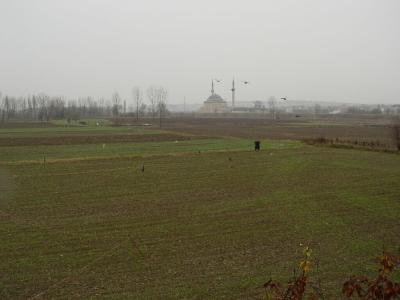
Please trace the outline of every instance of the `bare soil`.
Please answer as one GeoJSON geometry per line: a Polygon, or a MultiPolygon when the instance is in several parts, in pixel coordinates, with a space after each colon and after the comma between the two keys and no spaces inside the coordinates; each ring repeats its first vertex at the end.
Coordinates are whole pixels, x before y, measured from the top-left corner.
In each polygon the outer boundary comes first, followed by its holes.
{"type": "Polygon", "coordinates": [[[378,141],[385,143],[390,143],[393,138],[393,128],[388,119],[384,122],[379,120],[359,119],[319,120],[282,120],[237,118],[169,118],[164,121],[163,128],[171,131],[184,132],[194,134],[226,136],[245,138],[264,139],[268,138],[273,139],[284,139],[297,140],[310,139],[322,137],[332,139],[352,139],[378,141]]]}
{"type": "Polygon", "coordinates": [[[0,138],[0,147],[11,146],[26,146],[49,145],[67,145],[88,144],[111,143],[145,142],[168,141],[180,141],[193,139],[194,137],[175,134],[148,134],[144,135],[132,134],[121,134],[113,135],[107,134],[109,135],[82,135],[55,137],[48,136],[44,137],[10,137],[0,138]]]}

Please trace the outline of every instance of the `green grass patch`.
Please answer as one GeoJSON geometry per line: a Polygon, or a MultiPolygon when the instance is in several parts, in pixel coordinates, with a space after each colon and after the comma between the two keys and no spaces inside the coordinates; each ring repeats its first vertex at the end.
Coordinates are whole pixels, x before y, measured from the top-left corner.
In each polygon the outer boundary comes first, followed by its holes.
{"type": "Polygon", "coordinates": [[[0,128],[0,138],[5,137],[9,138],[12,137],[60,137],[68,135],[86,135],[109,134],[161,134],[166,132],[153,128],[146,128],[138,126],[123,126],[119,127],[109,126],[58,126],[56,127],[34,128],[0,128]]]}
{"type": "MultiPolygon", "coordinates": [[[[112,143],[94,144],[72,145],[34,146],[0,147],[0,162],[4,163],[8,162],[29,161],[38,161],[43,162],[44,156],[48,163],[53,160],[72,159],[102,158],[113,157],[168,155],[187,153],[194,153],[216,151],[252,151],[254,146],[253,141],[242,139],[197,139],[199,140],[176,141],[154,142],[132,143],[112,143]]],[[[301,143],[293,141],[262,141],[262,148],[265,150],[273,150],[300,147],[301,143]]]]}
{"type": "Polygon", "coordinates": [[[69,122],[65,119],[56,120],[52,120],[51,123],[52,123],[59,126],[84,126],[78,122],[83,122],[87,124],[87,126],[108,126],[112,125],[112,123],[109,119],[89,118],[83,118],[85,119],[81,119],[78,121],[71,121],[69,122]]]}

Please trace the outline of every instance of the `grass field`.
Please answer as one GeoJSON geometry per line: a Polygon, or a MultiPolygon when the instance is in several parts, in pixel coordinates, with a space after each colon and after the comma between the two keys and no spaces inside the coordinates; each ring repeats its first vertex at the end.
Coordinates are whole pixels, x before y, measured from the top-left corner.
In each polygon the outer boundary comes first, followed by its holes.
{"type": "MultiPolygon", "coordinates": [[[[262,284],[271,277],[282,280],[288,279],[301,258],[301,244],[310,244],[313,249],[313,258],[319,260],[322,285],[328,299],[340,299],[341,284],[352,274],[363,272],[370,274],[374,271],[373,258],[379,253],[384,242],[391,249],[400,246],[400,156],[396,154],[308,146],[295,141],[263,140],[261,152],[252,152],[252,140],[244,138],[207,138],[191,135],[191,140],[130,141],[103,145],[108,134],[167,135],[172,133],[149,129],[122,127],[105,127],[101,129],[89,127],[58,127],[29,129],[40,138],[57,137],[58,131],[73,135],[90,135],[90,131],[105,130],[97,144],[6,146],[0,148],[0,299],[96,298],[123,299],[263,299],[262,284]],[[44,152],[47,164],[42,164],[44,152]]],[[[0,132],[0,138],[30,137],[25,130],[4,128],[0,132]]]]}

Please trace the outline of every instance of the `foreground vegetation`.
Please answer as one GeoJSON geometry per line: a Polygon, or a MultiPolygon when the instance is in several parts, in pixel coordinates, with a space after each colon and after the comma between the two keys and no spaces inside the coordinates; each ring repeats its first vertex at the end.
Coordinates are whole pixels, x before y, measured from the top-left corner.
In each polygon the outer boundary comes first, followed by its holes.
{"type": "MultiPolygon", "coordinates": [[[[318,261],[322,287],[328,299],[340,299],[342,282],[352,274],[372,274],[376,268],[370,258],[380,251],[383,243],[396,246],[400,244],[400,156],[396,154],[308,146],[295,142],[267,141],[260,152],[252,152],[252,141],[244,139],[193,138],[189,140],[115,143],[82,144],[0,147],[0,274],[0,298],[11,299],[71,298],[194,299],[262,299],[265,295],[263,284],[271,277],[284,282],[291,274],[293,265],[301,259],[300,244],[310,245],[318,261]],[[46,153],[48,162],[44,165],[40,153],[46,153]]],[[[12,131],[2,132],[10,138],[12,131]]],[[[159,131],[151,134],[171,134],[159,131]]]]}

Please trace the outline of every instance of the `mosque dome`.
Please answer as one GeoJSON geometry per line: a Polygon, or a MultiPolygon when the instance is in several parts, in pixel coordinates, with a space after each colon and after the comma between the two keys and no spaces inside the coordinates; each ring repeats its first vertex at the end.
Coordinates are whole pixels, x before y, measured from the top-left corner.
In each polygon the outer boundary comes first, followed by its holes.
{"type": "Polygon", "coordinates": [[[224,113],[229,112],[226,101],[224,101],[222,97],[214,92],[214,83],[212,79],[211,86],[211,94],[204,103],[204,105],[200,108],[200,112],[203,113],[224,113]]]}
{"type": "Polygon", "coordinates": [[[212,79],[211,91],[211,95],[209,96],[205,102],[210,103],[225,103],[225,102],[222,97],[214,92],[214,83],[212,79]]]}
{"type": "Polygon", "coordinates": [[[224,102],[223,98],[219,95],[215,93],[214,93],[210,95],[206,101],[209,102],[224,102]]]}

